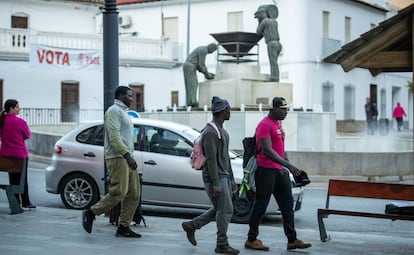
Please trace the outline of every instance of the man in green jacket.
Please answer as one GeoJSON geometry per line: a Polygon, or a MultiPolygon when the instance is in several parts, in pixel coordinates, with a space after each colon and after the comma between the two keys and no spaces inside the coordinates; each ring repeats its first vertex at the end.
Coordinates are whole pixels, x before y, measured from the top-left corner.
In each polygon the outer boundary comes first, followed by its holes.
{"type": "Polygon", "coordinates": [[[213,123],[206,125],[202,132],[202,140],[203,150],[206,157],[206,163],[203,169],[202,174],[206,192],[209,197],[213,207],[206,211],[201,215],[190,221],[182,223],[182,226],[187,235],[188,240],[191,244],[196,245],[195,230],[200,228],[212,221],[216,220],[217,228],[217,245],[215,249],[215,253],[234,254],[238,254],[239,250],[233,248],[228,244],[227,230],[233,214],[232,193],[236,191],[237,187],[234,178],[229,156],[229,136],[227,132],[223,127],[223,122],[230,119],[230,106],[227,100],[216,97],[212,97],[212,103],[213,123]],[[212,125],[215,125],[220,133],[220,139],[216,130],[212,125]]]}
{"type": "Polygon", "coordinates": [[[121,202],[120,224],[115,235],[119,237],[125,237],[140,238],[141,235],[132,231],[129,227],[136,209],[138,205],[140,192],[140,184],[137,169],[137,164],[133,157],[134,146],[133,125],[131,120],[126,111],[131,104],[132,100],[132,92],[130,88],[125,86],[119,86],[116,90],[114,104],[106,110],[104,122],[105,134],[104,140],[105,154],[105,160],[110,176],[109,193],[89,209],[84,210],[82,214],[82,224],[86,232],[91,233],[93,222],[95,215],[99,215],[110,210],[121,202]]]}

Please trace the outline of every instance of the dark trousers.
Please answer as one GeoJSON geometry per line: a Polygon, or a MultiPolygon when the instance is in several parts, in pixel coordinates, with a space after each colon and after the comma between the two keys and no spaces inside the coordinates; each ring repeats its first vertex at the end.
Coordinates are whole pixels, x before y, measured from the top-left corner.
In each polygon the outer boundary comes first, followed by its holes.
{"type": "Polygon", "coordinates": [[[403,118],[401,117],[397,117],[396,119],[398,131],[400,131],[403,123],[403,118]]]}
{"type": "MultiPolygon", "coordinates": [[[[28,174],[27,163],[26,165],[26,175],[24,187],[24,193],[20,195],[15,195],[19,202],[20,201],[22,206],[26,206],[30,204],[31,204],[29,197],[28,190],[28,174]]],[[[14,185],[18,185],[20,183],[21,173],[9,173],[9,183],[14,185]]]]}
{"type": "Polygon", "coordinates": [[[294,222],[294,217],[292,189],[288,170],[269,169],[258,166],[258,167],[255,173],[256,195],[256,199],[249,222],[248,240],[252,242],[252,241],[256,240],[259,233],[259,224],[268,206],[272,193],[275,198],[282,215],[284,232],[288,239],[288,242],[293,242],[297,239],[294,222]]]}
{"type": "Polygon", "coordinates": [[[367,120],[367,134],[369,135],[373,135],[375,134],[376,124],[376,120],[367,120]]]}

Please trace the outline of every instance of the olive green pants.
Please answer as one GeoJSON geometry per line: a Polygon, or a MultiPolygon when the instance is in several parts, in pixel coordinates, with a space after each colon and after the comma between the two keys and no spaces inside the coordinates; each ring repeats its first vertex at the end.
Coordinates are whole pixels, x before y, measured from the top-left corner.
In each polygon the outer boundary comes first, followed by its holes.
{"type": "Polygon", "coordinates": [[[96,215],[99,215],[110,210],[120,202],[121,202],[120,224],[125,227],[129,226],[139,202],[140,192],[140,187],[139,176],[136,170],[130,169],[125,158],[113,158],[106,160],[106,164],[109,171],[110,178],[109,191],[101,200],[91,207],[92,212],[96,215]]]}

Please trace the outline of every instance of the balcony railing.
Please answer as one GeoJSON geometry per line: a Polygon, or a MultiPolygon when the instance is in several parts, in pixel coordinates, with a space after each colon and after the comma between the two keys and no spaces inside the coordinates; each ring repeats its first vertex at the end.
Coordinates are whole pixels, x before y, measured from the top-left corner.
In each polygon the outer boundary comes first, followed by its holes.
{"type": "MultiPolygon", "coordinates": [[[[24,29],[0,29],[0,52],[11,53],[29,53],[31,43],[41,44],[58,47],[84,49],[103,49],[103,40],[101,34],[94,35],[78,34],[63,33],[43,32],[24,29]]],[[[125,62],[129,60],[134,61],[138,60],[176,62],[182,62],[182,44],[165,40],[146,39],[135,37],[121,37],[119,39],[119,58],[125,62]]]]}
{"type": "Polygon", "coordinates": [[[85,121],[96,120],[103,120],[103,109],[82,109],[77,113],[72,115],[76,116],[72,120],[68,121],[62,121],[62,113],[61,109],[51,108],[20,108],[19,116],[27,122],[29,126],[32,125],[72,125],[81,123],[85,121]]]}

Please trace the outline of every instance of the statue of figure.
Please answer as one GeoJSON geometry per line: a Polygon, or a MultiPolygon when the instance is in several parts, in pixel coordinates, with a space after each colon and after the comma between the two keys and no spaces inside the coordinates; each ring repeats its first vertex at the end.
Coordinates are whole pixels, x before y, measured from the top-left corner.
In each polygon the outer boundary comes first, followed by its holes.
{"type": "Polygon", "coordinates": [[[215,51],[216,51],[217,47],[216,43],[212,43],[205,46],[200,46],[193,50],[189,55],[183,65],[184,78],[185,82],[186,94],[186,106],[198,107],[197,94],[198,84],[197,71],[203,73],[206,79],[210,80],[215,78],[214,74],[209,72],[205,64],[206,55],[215,51]]]}
{"type": "Polygon", "coordinates": [[[267,47],[270,66],[270,80],[273,81],[279,82],[279,75],[278,58],[282,48],[282,46],[279,41],[278,23],[277,23],[276,19],[278,16],[278,9],[276,5],[263,5],[258,8],[255,14],[255,18],[257,18],[259,23],[257,29],[257,34],[264,36],[267,47]]]}

